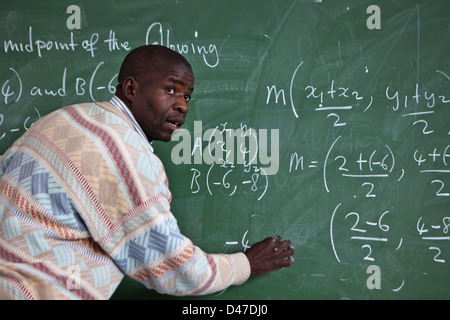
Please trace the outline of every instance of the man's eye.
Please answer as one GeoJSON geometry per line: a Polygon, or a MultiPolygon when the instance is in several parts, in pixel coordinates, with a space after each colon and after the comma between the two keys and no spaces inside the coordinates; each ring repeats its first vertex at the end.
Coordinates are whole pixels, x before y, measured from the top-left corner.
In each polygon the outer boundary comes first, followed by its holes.
{"type": "Polygon", "coordinates": [[[189,95],[185,95],[185,98],[186,102],[189,102],[191,97],[189,95]]]}
{"type": "Polygon", "coordinates": [[[173,88],[171,87],[170,87],[166,89],[167,92],[171,94],[173,94],[175,92],[173,88]]]}

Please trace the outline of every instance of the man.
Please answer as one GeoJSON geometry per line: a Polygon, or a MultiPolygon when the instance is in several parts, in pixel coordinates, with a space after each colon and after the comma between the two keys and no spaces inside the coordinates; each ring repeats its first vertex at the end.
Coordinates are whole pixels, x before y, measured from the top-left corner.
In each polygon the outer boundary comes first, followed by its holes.
{"type": "Polygon", "coordinates": [[[188,103],[194,89],[194,76],[190,65],[180,54],[161,46],[142,46],[130,52],[121,66],[116,96],[109,102],[80,104],[59,109],[35,123],[1,158],[0,179],[0,299],[109,299],[125,274],[159,292],[174,295],[202,295],[225,289],[229,286],[244,283],[250,275],[261,275],[292,264],[294,251],[289,241],[282,241],[279,236],[270,237],[254,245],[244,253],[226,254],[207,254],[182,235],[170,210],[171,195],[163,165],[154,153],[149,142],[153,140],[170,141],[173,132],[183,125],[188,109],[188,103]]]}

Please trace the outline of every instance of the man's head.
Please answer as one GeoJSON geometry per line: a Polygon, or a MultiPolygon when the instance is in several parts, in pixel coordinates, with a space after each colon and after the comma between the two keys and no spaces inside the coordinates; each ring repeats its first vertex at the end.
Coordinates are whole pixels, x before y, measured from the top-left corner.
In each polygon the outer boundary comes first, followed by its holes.
{"type": "Polygon", "coordinates": [[[122,64],[118,77],[117,96],[122,99],[131,111],[149,140],[170,141],[173,132],[183,124],[188,110],[188,104],[194,88],[194,76],[191,66],[184,57],[174,51],[162,46],[152,45],[147,45],[135,49],[128,54],[122,64]]]}

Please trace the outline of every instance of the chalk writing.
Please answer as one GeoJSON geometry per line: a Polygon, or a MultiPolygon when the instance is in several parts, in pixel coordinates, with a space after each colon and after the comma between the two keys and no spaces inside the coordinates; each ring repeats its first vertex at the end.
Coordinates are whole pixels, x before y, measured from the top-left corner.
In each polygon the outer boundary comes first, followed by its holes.
{"type": "MultiPolygon", "coordinates": [[[[353,112],[368,112],[375,105],[387,105],[391,110],[396,112],[403,111],[402,117],[409,119],[413,118],[412,126],[420,126],[424,135],[432,134],[434,130],[430,128],[429,119],[426,117],[432,115],[436,112],[436,106],[450,103],[450,97],[446,90],[435,92],[431,90],[424,90],[420,84],[416,82],[414,91],[407,94],[401,93],[390,86],[386,86],[385,90],[385,95],[386,101],[376,101],[373,95],[366,95],[362,93],[367,89],[355,88],[344,83],[340,83],[334,79],[330,81],[328,87],[320,87],[310,82],[306,82],[302,77],[301,71],[307,62],[301,61],[294,70],[291,77],[290,82],[288,98],[286,98],[286,93],[282,86],[275,84],[271,84],[267,85],[266,104],[280,104],[286,105],[288,100],[295,118],[299,118],[299,103],[294,101],[294,96],[298,101],[302,101],[302,111],[312,110],[326,114],[326,118],[330,119],[332,127],[343,127],[347,125],[346,117],[353,112]],[[296,93],[294,87],[305,88],[296,93]],[[425,107],[421,112],[418,108],[421,106],[425,107]]],[[[443,75],[446,79],[450,79],[444,72],[436,69],[436,72],[443,75]]],[[[366,66],[366,74],[368,70],[366,66]]]]}
{"type": "MultiPolygon", "coordinates": [[[[190,187],[192,193],[198,193],[201,188],[200,180],[202,181],[208,192],[212,196],[216,194],[220,194],[230,196],[237,195],[242,192],[245,193],[250,192],[257,195],[257,200],[261,200],[266,193],[269,185],[269,175],[265,173],[265,168],[253,161],[257,156],[258,150],[251,151],[245,140],[238,138],[250,137],[250,141],[254,134],[246,134],[247,131],[256,132],[251,128],[247,129],[245,125],[241,124],[241,128],[238,132],[243,133],[237,137],[238,139],[237,144],[231,143],[232,150],[229,150],[229,146],[225,148],[225,140],[220,140],[220,148],[209,148],[209,144],[206,148],[198,148],[201,137],[195,140],[193,150],[189,149],[193,155],[198,150],[203,158],[217,159],[209,167],[206,173],[195,168],[191,168],[192,177],[190,187]],[[237,162],[232,155],[230,160],[230,154],[236,154],[237,162]]],[[[206,130],[204,140],[210,142],[214,139],[217,144],[217,135],[224,133],[227,135],[231,130],[225,122],[212,129],[206,130]]],[[[230,140],[227,139],[227,144],[230,145],[230,140]]],[[[194,161],[195,165],[202,163],[194,161]]],[[[254,143],[255,147],[258,144],[254,143]]]]}
{"type": "MultiPolygon", "coordinates": [[[[87,57],[94,58],[101,47],[105,46],[109,52],[124,51],[130,51],[132,47],[129,41],[120,39],[115,30],[110,29],[108,33],[104,38],[99,33],[95,32],[88,35],[80,37],[78,33],[71,31],[64,40],[60,40],[54,39],[48,40],[45,35],[36,37],[33,31],[33,27],[29,25],[26,40],[21,41],[9,39],[3,41],[3,51],[7,54],[21,53],[35,55],[39,58],[42,58],[53,53],[63,53],[83,51],[88,54],[87,57]]],[[[144,39],[145,44],[157,44],[164,45],[182,54],[196,55],[200,55],[207,66],[211,68],[218,67],[220,60],[219,53],[216,44],[212,43],[205,45],[198,39],[198,31],[194,35],[195,42],[187,43],[175,43],[171,42],[169,28],[164,34],[162,22],[153,22],[147,29],[144,39]]]]}

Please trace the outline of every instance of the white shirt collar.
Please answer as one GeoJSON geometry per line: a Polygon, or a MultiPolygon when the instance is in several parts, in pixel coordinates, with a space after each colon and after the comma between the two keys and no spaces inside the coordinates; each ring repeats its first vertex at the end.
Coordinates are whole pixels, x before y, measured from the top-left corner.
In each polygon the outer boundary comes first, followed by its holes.
{"type": "Polygon", "coordinates": [[[150,150],[151,150],[152,153],[154,150],[150,142],[134,117],[132,113],[122,100],[115,95],[111,98],[110,103],[116,107],[121,111],[129,118],[132,123],[135,130],[147,143],[150,150]]]}

